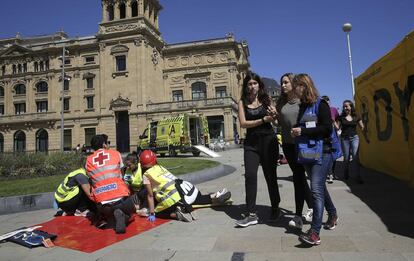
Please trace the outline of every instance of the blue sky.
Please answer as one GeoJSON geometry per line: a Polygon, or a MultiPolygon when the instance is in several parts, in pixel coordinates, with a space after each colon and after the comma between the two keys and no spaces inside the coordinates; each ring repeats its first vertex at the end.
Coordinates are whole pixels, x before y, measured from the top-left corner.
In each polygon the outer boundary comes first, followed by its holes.
{"type": "MultiPolygon", "coordinates": [[[[292,0],[288,1],[262,0],[160,0],[164,8],[160,16],[160,29],[166,43],[173,43],[222,37],[229,32],[233,32],[237,40],[247,40],[250,48],[250,61],[253,70],[263,76],[274,78],[279,82],[280,75],[286,72],[305,72],[311,75],[320,92],[330,96],[333,104],[339,107],[344,99],[350,99],[352,93],[345,33],[341,30],[344,22],[352,22],[351,42],[354,70],[354,75],[358,76],[374,62],[393,48],[407,34],[414,29],[414,0],[351,0],[343,1],[321,0],[292,0]]],[[[22,0],[18,1],[2,0],[0,11],[0,38],[13,37],[18,31],[23,37],[44,34],[50,34],[62,29],[72,37],[92,35],[96,34],[101,17],[100,0],[42,0],[38,1],[22,0]]]]}

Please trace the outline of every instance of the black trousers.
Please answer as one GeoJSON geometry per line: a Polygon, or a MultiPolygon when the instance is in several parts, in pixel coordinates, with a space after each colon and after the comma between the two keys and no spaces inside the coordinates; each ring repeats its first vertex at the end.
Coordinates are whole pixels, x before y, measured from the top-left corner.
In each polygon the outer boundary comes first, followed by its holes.
{"type": "Polygon", "coordinates": [[[57,202],[58,207],[62,209],[68,215],[74,215],[77,209],[82,212],[88,209],[91,211],[95,212],[96,211],[96,207],[95,203],[90,200],[81,188],[79,188],[79,193],[74,197],[67,201],[61,203],[57,202]]]}
{"type": "MultiPolygon", "coordinates": [[[[183,210],[186,212],[190,211],[192,209],[186,209],[188,206],[180,201],[179,202],[160,212],[156,213],[157,217],[163,218],[167,219],[170,218],[170,214],[176,211],[177,206],[183,206],[183,210]]],[[[199,191],[195,200],[192,204],[193,205],[207,205],[212,203],[212,200],[209,194],[208,195],[204,195],[199,191]]]]}
{"type": "Polygon", "coordinates": [[[99,214],[103,215],[106,221],[110,222],[114,220],[114,217],[113,212],[117,209],[119,209],[126,214],[128,218],[136,211],[135,205],[139,203],[139,202],[138,198],[136,194],[130,195],[132,196],[122,198],[122,199],[117,201],[113,203],[105,204],[103,205],[99,203],[97,205],[97,209],[99,214]]]}
{"type": "Polygon", "coordinates": [[[289,165],[292,171],[293,175],[293,179],[295,199],[296,210],[295,214],[301,217],[304,204],[305,200],[309,208],[313,208],[313,204],[312,195],[306,178],[305,171],[303,166],[297,162],[298,155],[297,154],[296,145],[294,144],[283,143],[282,148],[289,165]]]}
{"type": "Polygon", "coordinates": [[[277,162],[279,153],[279,149],[277,141],[276,134],[271,134],[267,135],[252,135],[247,137],[244,143],[244,154],[245,176],[246,205],[248,213],[256,213],[257,181],[257,175],[259,164],[261,164],[267,185],[269,195],[271,203],[272,209],[275,210],[279,207],[280,199],[277,178],[277,162]]]}

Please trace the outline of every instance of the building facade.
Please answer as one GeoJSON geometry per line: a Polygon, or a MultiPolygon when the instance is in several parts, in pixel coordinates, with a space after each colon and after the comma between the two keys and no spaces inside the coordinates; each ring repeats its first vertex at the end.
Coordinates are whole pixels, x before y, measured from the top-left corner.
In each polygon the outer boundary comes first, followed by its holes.
{"type": "Polygon", "coordinates": [[[91,137],[97,133],[107,133],[111,142],[111,146],[123,152],[135,150],[139,137],[148,122],[183,113],[203,114],[208,118],[211,138],[221,137],[231,142],[239,131],[237,101],[240,96],[242,79],[249,68],[248,56],[249,52],[247,43],[236,41],[233,35],[229,34],[222,38],[174,44],[167,44],[162,38],[159,29],[158,19],[162,8],[158,0],[102,0],[102,20],[97,34],[93,36],[70,38],[63,31],[50,35],[24,38],[19,35],[8,39],[0,39],[0,151],[44,151],[59,150],[62,144],[65,150],[73,149],[78,145],[89,144],[91,137]],[[63,122],[61,116],[63,110],[63,122]]]}

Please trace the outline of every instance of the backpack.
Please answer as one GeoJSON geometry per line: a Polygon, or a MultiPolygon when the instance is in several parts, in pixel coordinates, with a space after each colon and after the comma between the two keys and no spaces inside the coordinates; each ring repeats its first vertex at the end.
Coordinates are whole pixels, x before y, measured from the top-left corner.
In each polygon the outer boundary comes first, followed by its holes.
{"type": "MultiPolygon", "coordinates": [[[[322,164],[323,144],[323,139],[314,139],[310,138],[305,135],[302,135],[295,138],[298,154],[298,163],[303,164],[322,164]]],[[[322,100],[318,97],[317,101],[311,106],[307,107],[299,123],[299,127],[306,127],[307,124],[314,124],[316,127],[317,120],[317,116],[319,105],[322,100]]]]}
{"type": "Polygon", "coordinates": [[[333,159],[334,161],[339,158],[343,155],[342,152],[341,145],[335,128],[334,127],[331,133],[331,138],[330,136],[332,146],[332,150],[331,155],[332,153],[333,159]]]}
{"type": "Polygon", "coordinates": [[[194,203],[199,193],[199,190],[192,184],[190,182],[179,179],[175,179],[175,186],[181,198],[179,202],[179,205],[183,207],[184,212],[189,213],[193,210],[191,205],[194,203]]]}

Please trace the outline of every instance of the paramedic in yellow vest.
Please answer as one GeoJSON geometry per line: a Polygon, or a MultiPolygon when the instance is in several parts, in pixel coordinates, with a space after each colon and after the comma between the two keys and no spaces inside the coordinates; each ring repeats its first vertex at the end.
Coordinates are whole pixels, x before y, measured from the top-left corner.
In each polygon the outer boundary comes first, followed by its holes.
{"type": "MultiPolygon", "coordinates": [[[[65,215],[76,215],[85,216],[88,210],[96,211],[96,207],[94,203],[91,199],[91,189],[88,177],[84,168],[82,167],[69,173],[58,187],[54,195],[58,207],[62,209],[65,213],[65,215]]],[[[86,162],[84,157],[81,158],[82,166],[86,162]]]]}
{"type": "Polygon", "coordinates": [[[223,203],[231,198],[231,193],[225,188],[213,194],[206,195],[202,195],[196,187],[191,183],[177,178],[165,168],[158,164],[156,154],[150,150],[144,150],[140,156],[140,161],[144,175],[149,179],[156,203],[155,214],[160,217],[167,218],[171,218],[186,222],[190,222],[195,219],[191,212],[192,212],[191,205],[206,205],[214,203],[223,203]]]}
{"type": "Polygon", "coordinates": [[[120,153],[115,150],[109,150],[108,141],[108,136],[104,134],[92,136],[91,145],[94,151],[93,154],[88,156],[86,162],[86,170],[91,182],[92,187],[91,192],[91,197],[97,204],[98,212],[104,216],[109,225],[115,226],[115,233],[125,233],[127,222],[131,214],[135,212],[135,197],[130,197],[130,192],[128,187],[123,180],[121,170],[123,163],[120,153]]]}
{"type": "Polygon", "coordinates": [[[125,159],[125,163],[126,167],[124,175],[124,180],[129,187],[132,193],[134,193],[138,198],[139,204],[135,206],[138,215],[148,217],[148,220],[152,222],[155,221],[153,192],[152,191],[150,182],[148,178],[142,174],[142,170],[141,165],[138,161],[137,155],[136,153],[132,153],[127,155],[125,159]]]}

